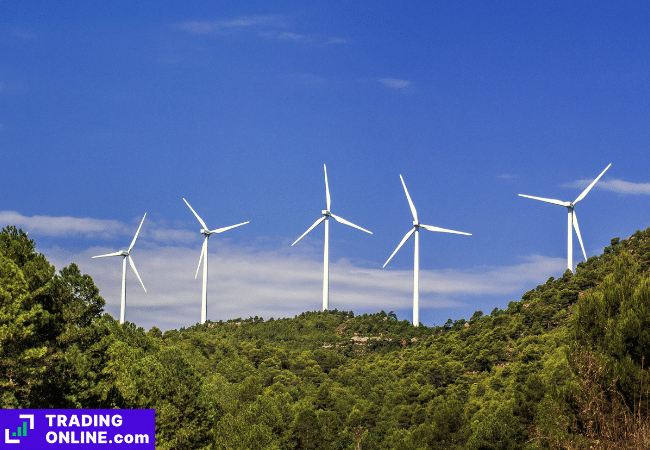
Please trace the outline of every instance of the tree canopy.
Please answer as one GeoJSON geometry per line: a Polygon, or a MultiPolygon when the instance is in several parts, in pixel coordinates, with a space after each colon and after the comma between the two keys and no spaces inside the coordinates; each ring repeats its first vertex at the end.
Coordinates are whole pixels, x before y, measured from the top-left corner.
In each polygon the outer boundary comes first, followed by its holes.
{"type": "Polygon", "coordinates": [[[648,441],[648,361],[650,353],[650,228],[623,240],[615,238],[602,254],[579,264],[575,273],[567,272],[523,294],[522,299],[485,315],[479,310],[469,319],[450,320],[441,327],[414,327],[407,321],[399,321],[393,312],[357,315],[350,311],[314,311],[283,319],[239,318],[162,332],[155,326],[147,332],[131,323],[121,325],[103,310],[104,302],[91,278],[73,264],[56,272],[23,231],[8,226],[0,234],[0,399],[3,408],[156,408],[156,448],[169,449],[375,449],[646,448],[648,441]]]}

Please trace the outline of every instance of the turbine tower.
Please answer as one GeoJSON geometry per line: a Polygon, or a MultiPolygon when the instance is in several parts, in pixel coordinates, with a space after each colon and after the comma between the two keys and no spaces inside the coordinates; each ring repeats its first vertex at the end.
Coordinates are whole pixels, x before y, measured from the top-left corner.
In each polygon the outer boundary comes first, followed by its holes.
{"type": "Polygon", "coordinates": [[[128,249],[108,254],[94,256],[91,258],[97,258],[115,256],[123,256],[122,285],[121,301],[120,320],[120,324],[124,324],[125,313],[126,291],[126,261],[128,260],[133,271],[140,282],[145,292],[146,290],[133,261],[130,255],[130,253],[135,243],[142,225],[146,217],[146,212],[128,249]]]}
{"type": "Polygon", "coordinates": [[[326,165],[324,164],[327,209],[322,211],[323,216],[319,219],[291,245],[295,245],[298,241],[325,220],[324,263],[323,286],[323,311],[329,309],[329,218],[332,217],[338,222],[358,229],[367,233],[371,234],[373,233],[352,223],[340,217],[335,215],[330,212],[331,202],[326,169],[326,165]]]}
{"type": "Polygon", "coordinates": [[[421,227],[429,231],[442,232],[466,235],[471,235],[470,233],[462,232],[422,224],[418,221],[417,214],[415,207],[408,192],[401,174],[400,176],[413,217],[413,228],[404,237],[393,253],[383,266],[384,268],[397,252],[410,237],[415,233],[414,267],[414,281],[413,304],[413,326],[419,326],[419,228],[421,227]]]}
{"type": "Polygon", "coordinates": [[[248,223],[250,221],[210,231],[205,223],[201,218],[184,198],[183,199],[203,227],[199,232],[204,235],[204,240],[195,278],[196,280],[203,259],[204,262],[203,269],[202,302],[201,309],[201,324],[204,324],[207,319],[207,289],[208,267],[208,252],[207,247],[208,239],[211,234],[217,234],[248,223]]]}
{"type": "Polygon", "coordinates": [[[573,272],[573,240],[572,227],[575,228],[576,233],[580,243],[585,260],[586,262],[587,258],[580,232],[576,215],[574,209],[576,204],[585,197],[590,190],[608,169],[611,165],[611,162],[590,185],[578,196],[574,202],[563,201],[552,199],[536,197],[522,194],[517,194],[520,196],[558,205],[566,207],[568,210],[568,230],[567,235],[568,239],[567,252],[567,268],[573,272]]]}

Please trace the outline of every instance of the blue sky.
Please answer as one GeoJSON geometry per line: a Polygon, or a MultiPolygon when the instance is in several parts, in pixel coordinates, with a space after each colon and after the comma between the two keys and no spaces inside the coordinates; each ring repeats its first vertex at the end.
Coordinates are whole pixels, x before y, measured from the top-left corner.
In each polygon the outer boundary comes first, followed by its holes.
{"type": "MultiPolygon", "coordinates": [[[[420,322],[431,325],[502,307],[552,276],[561,276],[566,263],[566,211],[560,207],[518,197],[518,193],[572,201],[609,163],[613,165],[576,209],[587,255],[600,254],[613,236],[624,238],[650,225],[650,171],[647,158],[650,133],[650,6],[642,2],[547,2],[539,5],[528,2],[379,2],[310,4],[306,2],[255,2],[224,4],[209,2],[9,2],[4,5],[0,26],[0,173],[0,225],[16,224],[26,230],[58,270],[73,261],[93,277],[107,303],[106,311],[119,318],[120,258],[90,259],[94,255],[127,248],[144,213],[148,213],[132,255],[148,292],[144,292],[129,268],[127,275],[127,319],[147,328],[156,325],[164,330],[198,322],[202,281],[194,279],[202,242],[200,226],[182,200],[184,196],[212,229],[250,220],[249,224],[210,238],[209,318],[214,320],[253,316],[284,317],[321,308],[323,225],[293,247],[289,245],[315,221],[325,207],[323,164],[327,164],[333,213],[373,232],[373,236],[332,221],[330,229],[330,307],[361,313],[392,310],[411,321],[413,242],[406,243],[385,269],[381,268],[413,223],[399,175],[404,178],[422,223],[472,233],[464,236],[423,231],[420,236],[420,322]]],[[[574,237],[574,263],[584,260],[574,237]]]]}

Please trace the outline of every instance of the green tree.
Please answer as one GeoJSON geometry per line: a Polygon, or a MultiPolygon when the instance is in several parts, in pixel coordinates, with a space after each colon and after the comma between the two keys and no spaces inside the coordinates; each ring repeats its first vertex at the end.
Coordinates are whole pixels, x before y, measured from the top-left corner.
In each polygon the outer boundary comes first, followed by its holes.
{"type": "Polygon", "coordinates": [[[480,419],[478,424],[469,438],[466,445],[466,450],[516,450],[522,448],[523,440],[523,429],[512,409],[508,406],[502,406],[485,418],[480,419]]]}
{"type": "Polygon", "coordinates": [[[99,398],[96,389],[101,375],[102,353],[96,351],[99,344],[109,331],[99,323],[105,302],[90,276],[81,274],[77,265],[73,263],[52,278],[39,297],[40,303],[48,314],[48,321],[39,331],[39,337],[49,347],[50,361],[42,383],[33,393],[29,403],[35,407],[62,408],[98,407],[99,398]]]}
{"type": "Polygon", "coordinates": [[[610,385],[615,380],[620,391],[624,395],[628,406],[632,407],[635,401],[635,383],[642,377],[642,369],[650,364],[650,277],[641,273],[640,267],[627,252],[621,252],[614,260],[615,270],[607,276],[599,287],[587,293],[576,306],[571,322],[571,338],[573,343],[569,350],[569,358],[576,372],[585,353],[594,355],[603,369],[603,382],[610,385]]]}
{"type": "Polygon", "coordinates": [[[40,385],[42,376],[46,369],[45,360],[47,353],[47,347],[37,339],[37,332],[48,316],[39,304],[35,304],[29,295],[28,284],[23,273],[16,263],[0,253],[0,408],[17,408],[27,404],[27,399],[34,387],[40,385]]]}

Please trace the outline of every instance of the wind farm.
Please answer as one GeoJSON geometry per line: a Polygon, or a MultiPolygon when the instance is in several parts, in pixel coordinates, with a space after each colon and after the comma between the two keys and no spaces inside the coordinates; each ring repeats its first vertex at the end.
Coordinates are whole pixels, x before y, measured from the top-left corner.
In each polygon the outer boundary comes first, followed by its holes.
{"type": "Polygon", "coordinates": [[[140,420],[107,430],[106,439],[147,448],[248,450],[253,449],[646,449],[650,440],[650,204],[649,141],[650,5],[643,2],[382,2],[378,4],[317,2],[38,2],[8,1],[0,25],[0,402],[9,436],[29,448],[37,437],[60,442],[99,438],[103,431],[72,426],[73,410],[155,411],[155,430],[139,430],[140,420]],[[63,411],[68,427],[43,427],[18,418],[16,411],[63,411]]]}
{"type": "MultiPolygon", "coordinates": [[[[344,280],[341,291],[337,291],[337,298],[343,299],[334,306],[349,307],[355,305],[348,300],[353,293],[363,292],[366,298],[383,298],[381,307],[387,310],[404,309],[407,294],[411,298],[412,326],[420,326],[422,304],[420,292],[426,285],[426,314],[431,314],[431,310],[446,308],[446,301],[441,293],[448,292],[450,286],[467,286],[466,291],[473,284],[486,284],[475,277],[447,271],[443,278],[441,270],[425,270],[423,280],[421,270],[420,228],[431,231],[454,234],[473,235],[469,233],[421,223],[415,204],[407,187],[403,175],[399,174],[400,179],[412,217],[412,228],[406,233],[390,256],[376,273],[373,269],[350,270],[344,256],[346,252],[336,251],[344,258],[331,262],[329,218],[369,234],[373,233],[333,213],[327,166],[323,163],[323,173],[325,185],[325,207],[316,221],[290,245],[294,247],[319,225],[325,221],[323,245],[322,276],[322,311],[331,310],[330,276],[333,263],[337,268],[337,280],[344,280]],[[401,270],[396,270],[395,263],[389,270],[385,270],[398,252],[414,234],[413,277],[412,288],[407,292],[405,288],[400,297],[386,295],[400,282],[401,270]]],[[[271,263],[264,271],[256,269],[253,276],[240,276],[250,271],[250,255],[244,259],[237,253],[227,249],[220,261],[219,272],[223,271],[225,283],[217,283],[212,289],[213,304],[220,311],[215,317],[224,317],[223,310],[236,309],[238,304],[232,302],[233,279],[248,279],[247,284],[257,291],[253,298],[272,298],[278,291],[273,288],[282,279],[270,274],[279,269],[271,263]]],[[[210,230],[204,220],[187,200],[183,200],[201,226],[200,233],[204,236],[194,279],[196,280],[203,264],[199,323],[204,324],[208,321],[209,271],[208,239],[213,234],[218,234],[249,223],[250,221],[210,230]]],[[[519,194],[521,196],[566,207],[569,211],[569,239],[568,265],[572,268],[571,233],[575,228],[586,261],[586,252],[574,208],[596,186],[611,166],[611,163],[594,179],[580,180],[581,192],[573,203],[558,200],[519,194]]],[[[123,256],[123,267],[119,321],[125,323],[126,297],[126,258],[146,293],[147,291],[130,254],[138,238],[147,214],[141,220],[129,247],[125,250],[92,257],[123,256]]],[[[302,275],[297,275],[295,283],[286,277],[288,290],[291,285],[300,286],[297,295],[307,297],[306,277],[313,277],[316,261],[312,262],[297,253],[293,261],[302,267],[302,275]]],[[[435,252],[425,251],[426,257],[440,259],[444,264],[448,257],[456,255],[447,252],[435,252]]],[[[353,232],[352,238],[346,236],[344,250],[350,248],[350,244],[367,247],[353,232]]],[[[145,239],[160,235],[160,231],[152,230],[147,232],[145,239]]],[[[138,303],[139,311],[146,311],[146,306],[138,303]]],[[[226,249],[232,247],[233,240],[229,238],[226,249]]],[[[162,284],[166,284],[174,278],[167,276],[162,284]]],[[[151,242],[147,241],[144,246],[151,249],[151,242]]],[[[509,272],[522,270],[514,266],[509,272]]],[[[381,236],[379,246],[387,237],[381,236]]],[[[496,289],[507,290],[507,286],[501,286],[496,289]]],[[[299,307],[304,309],[304,301],[299,307]]],[[[159,261],[156,267],[162,267],[159,261]]],[[[298,273],[294,270],[287,273],[298,273]]],[[[177,255],[174,259],[180,261],[177,255]]]]}
{"type": "MultiPolygon", "coordinates": [[[[412,217],[412,228],[406,233],[390,256],[380,268],[385,269],[408,240],[414,235],[413,276],[412,290],[409,294],[412,299],[412,317],[411,324],[416,327],[420,325],[422,280],[420,272],[421,258],[420,239],[419,232],[421,228],[429,231],[465,235],[473,234],[421,223],[415,204],[407,187],[403,175],[399,174],[400,180],[412,217]]],[[[293,247],[322,223],[325,222],[323,245],[322,286],[322,311],[331,310],[330,275],[331,271],[329,218],[338,222],[369,234],[373,233],[333,213],[327,166],[323,163],[323,173],[325,185],[325,208],[321,212],[321,217],[317,220],[290,245],[293,247]]],[[[195,275],[195,280],[203,267],[199,324],[204,324],[208,321],[207,302],[209,288],[208,281],[209,268],[208,239],[213,234],[218,234],[249,223],[249,221],[211,230],[203,219],[185,198],[182,199],[202,227],[199,232],[204,236],[195,275]]],[[[572,230],[575,230],[586,261],[587,257],[575,210],[576,205],[583,200],[611,167],[611,162],[595,179],[581,180],[581,192],[573,202],[566,202],[554,199],[518,194],[520,196],[566,207],[569,213],[568,246],[568,267],[573,267],[572,256],[572,230]]],[[[144,285],[130,254],[137,240],[147,214],[144,215],[128,249],[92,257],[123,256],[123,275],[122,279],[120,321],[125,322],[126,286],[126,258],[144,289],[144,285]]],[[[340,294],[342,299],[348,297],[350,291],[359,290],[373,278],[377,281],[381,277],[397,282],[397,276],[401,273],[393,268],[381,275],[366,270],[366,280],[358,270],[352,278],[343,285],[345,289],[340,294]]],[[[431,278],[432,271],[427,270],[425,275],[426,291],[435,295],[426,298],[427,311],[440,305],[440,293],[448,289],[450,278],[431,278]]],[[[229,275],[223,274],[227,280],[236,277],[235,270],[248,270],[247,265],[235,254],[229,253],[226,259],[231,260],[234,255],[235,260],[225,262],[220,270],[226,270],[229,275]]],[[[223,294],[223,301],[219,301],[220,292],[232,284],[228,281],[224,284],[217,284],[213,290],[215,303],[221,310],[228,301],[229,294],[223,294]]],[[[463,282],[461,274],[455,274],[453,283],[475,283],[469,279],[463,282]]],[[[385,308],[394,309],[399,303],[387,302],[385,308]]],[[[443,260],[449,256],[448,253],[438,256],[443,260]]],[[[265,281],[261,280],[257,283],[275,283],[270,280],[265,281]]],[[[436,252],[428,252],[432,257],[436,257],[436,252]]],[[[363,288],[370,294],[372,289],[363,288]]]]}

